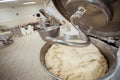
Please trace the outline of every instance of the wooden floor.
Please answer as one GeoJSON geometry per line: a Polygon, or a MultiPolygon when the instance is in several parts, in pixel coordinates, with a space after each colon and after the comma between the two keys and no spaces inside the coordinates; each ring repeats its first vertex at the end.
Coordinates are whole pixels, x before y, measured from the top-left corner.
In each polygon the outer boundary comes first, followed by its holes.
{"type": "Polygon", "coordinates": [[[31,35],[26,36],[18,38],[15,39],[14,43],[10,44],[12,45],[6,46],[5,46],[0,43],[0,80],[53,80],[49,77],[48,79],[48,76],[44,71],[40,64],[39,57],[40,53],[40,49],[43,45],[46,42],[43,42],[39,36],[40,35],[36,32],[31,35]]]}

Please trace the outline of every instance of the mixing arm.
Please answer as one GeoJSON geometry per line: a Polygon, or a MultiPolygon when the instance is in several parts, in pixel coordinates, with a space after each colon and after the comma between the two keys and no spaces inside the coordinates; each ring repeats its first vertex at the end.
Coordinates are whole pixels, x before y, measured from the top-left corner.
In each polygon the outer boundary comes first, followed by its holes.
{"type": "MultiPolygon", "coordinates": [[[[47,31],[47,27],[44,26],[43,28],[45,29],[44,33],[45,31],[45,34],[49,34],[49,36],[48,35],[45,37],[46,39],[55,43],[63,44],[69,46],[80,47],[84,47],[89,45],[90,43],[90,39],[86,36],[88,35],[86,35],[80,30],[79,30],[78,26],[74,25],[75,27],[79,32],[79,35],[75,36],[72,35],[68,36],[63,36],[65,37],[61,36],[56,36],[54,37],[50,36],[50,35],[54,35],[53,32],[53,31],[57,32],[54,34],[56,34],[60,31],[56,31],[59,30],[51,27],[52,26],[48,27],[52,29],[48,30],[47,31]],[[80,37],[86,38],[85,39],[84,41],[84,38],[82,42],[81,43],[81,38],[80,37]],[[79,42],[75,42],[74,40],[79,40],[79,42]]],[[[43,9],[42,9],[39,11],[47,17],[50,17],[55,20],[57,19],[52,17],[48,14],[50,13],[48,13],[43,9]]],[[[73,16],[71,17],[71,22],[74,24],[74,21],[73,23],[72,18],[73,20],[76,16],[76,14],[75,12],[75,17],[73,16]]],[[[78,15],[82,15],[78,13],[77,13],[78,15]]],[[[77,17],[81,17],[79,16],[78,16],[77,17]]],[[[58,24],[57,26],[59,26],[58,24]]]]}
{"type": "MultiPolygon", "coordinates": [[[[76,18],[80,18],[84,15],[87,10],[85,9],[83,8],[85,7],[79,7],[77,11],[70,17],[70,20],[73,25],[75,28],[79,33],[78,37],[79,35],[82,39],[83,37],[83,41],[84,39],[85,41],[84,45],[86,45],[90,44],[90,40],[88,36],[81,30],[80,31],[80,26],[74,24],[74,19],[76,18]]],[[[89,29],[88,33],[90,31],[89,29]]],[[[80,44],[80,43],[79,42],[79,44],[80,44]]]]}

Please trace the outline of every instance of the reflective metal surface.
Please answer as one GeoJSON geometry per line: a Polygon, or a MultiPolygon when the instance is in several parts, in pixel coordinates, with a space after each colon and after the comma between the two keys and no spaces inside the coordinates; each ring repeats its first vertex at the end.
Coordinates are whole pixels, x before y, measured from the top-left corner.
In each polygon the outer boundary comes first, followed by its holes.
{"type": "Polygon", "coordinates": [[[54,4],[59,11],[66,19],[70,20],[71,15],[72,15],[77,11],[78,7],[83,7],[87,10],[85,14],[80,18],[76,18],[75,23],[75,24],[80,25],[82,25],[81,30],[84,30],[87,34],[86,30],[87,32],[92,26],[92,29],[90,33],[87,35],[91,35],[97,37],[120,37],[120,26],[119,28],[120,24],[120,0],[52,0],[54,4]]]}
{"type": "MultiPolygon", "coordinates": [[[[113,50],[113,48],[112,48],[108,45],[102,41],[100,40],[108,41],[106,42],[110,43],[108,42],[113,43],[117,46],[119,47],[120,45],[120,10],[120,0],[52,0],[55,6],[58,10],[64,17],[70,21],[71,16],[80,8],[78,7],[82,7],[86,10],[85,12],[82,16],[74,18],[73,23],[74,21],[74,24],[79,26],[79,29],[83,31],[84,33],[93,37],[101,39],[102,40],[93,39],[92,37],[91,42],[99,48],[107,60],[109,65],[109,70],[104,77],[103,77],[98,80],[118,80],[120,79],[116,77],[116,73],[119,77],[120,71],[119,73],[120,69],[120,58],[119,53],[120,55],[120,49],[118,52],[113,50]],[[118,40],[117,42],[115,41],[118,40]]],[[[41,63],[46,71],[53,77],[56,79],[60,79],[59,78],[52,74],[46,69],[45,62],[44,57],[45,59],[45,54],[50,47],[53,43],[48,43],[44,45],[41,51],[40,58],[41,63]]],[[[64,40],[68,37],[61,37],[61,39],[64,38],[64,40]]],[[[57,43],[62,42],[54,39],[54,41],[58,41],[57,43]]],[[[73,37],[69,37],[67,38],[71,38],[73,37]]],[[[67,45],[71,46],[68,44],[67,44],[67,45]]],[[[67,43],[62,43],[65,44],[67,43]]]]}
{"type": "Polygon", "coordinates": [[[75,24],[74,21],[75,18],[80,18],[84,15],[87,10],[83,7],[79,7],[77,11],[70,17],[70,21],[78,32],[79,32],[78,36],[79,36],[85,41],[87,41],[83,44],[88,44],[86,45],[90,44],[90,40],[88,36],[85,34],[87,33],[85,33],[81,30],[79,28],[80,26],[75,24]]]}
{"type": "Polygon", "coordinates": [[[49,26],[51,27],[46,27],[47,30],[43,29],[39,29],[38,31],[40,36],[44,41],[48,42],[49,40],[45,38],[48,37],[55,38],[59,36],[59,26],[49,26]]]}
{"type": "MultiPolygon", "coordinates": [[[[118,59],[116,55],[115,56],[116,50],[113,50],[110,46],[103,42],[99,40],[92,38],[91,39],[92,43],[97,47],[98,47],[103,54],[104,56],[107,60],[109,67],[109,71],[105,74],[106,75],[99,79],[100,80],[109,80],[112,76],[110,75],[113,75],[115,71],[117,65],[118,65],[117,61],[118,63],[117,59],[118,59]]],[[[49,72],[49,76],[50,75],[54,78],[59,80],[61,79],[57,77],[48,71],[45,64],[45,55],[46,53],[53,43],[46,43],[41,50],[40,55],[40,61],[43,67],[48,74],[49,72]]]]}
{"type": "Polygon", "coordinates": [[[54,17],[56,16],[51,15],[48,11],[44,9],[40,9],[40,11],[39,9],[40,13],[44,15],[44,17],[46,17],[48,21],[49,21],[52,26],[54,25],[58,25],[56,26],[60,25],[60,23],[58,19],[56,18],[54,17]]]}
{"type": "Polygon", "coordinates": [[[89,45],[90,43],[90,42],[89,38],[86,39],[88,40],[83,42],[79,41],[80,39],[81,41],[81,37],[79,36],[74,35],[68,36],[59,36],[59,26],[52,26],[47,28],[49,28],[49,30],[45,31],[47,30],[43,29],[38,30],[39,33],[41,38],[45,41],[48,42],[57,43],[69,46],[80,47],[85,47],[89,45]],[[80,42],[74,42],[74,40],[79,40],[78,41],[80,42]]]}
{"type": "Polygon", "coordinates": [[[56,38],[48,37],[46,38],[50,41],[52,41],[52,42],[61,44],[69,46],[78,47],[85,47],[87,46],[91,43],[88,37],[87,40],[88,41],[85,41],[81,42],[81,38],[80,37],[75,35],[70,35],[72,36],[60,36],[56,38]],[[77,42],[74,41],[78,40],[77,41],[77,42]]]}
{"type": "Polygon", "coordinates": [[[84,47],[89,45],[90,43],[90,39],[87,37],[88,36],[83,33],[81,32],[83,31],[78,30],[80,29],[75,26],[78,31],[79,31],[79,35],[77,36],[76,37],[70,36],[64,36],[64,37],[60,36],[59,35],[59,26],[60,28],[59,22],[55,17],[50,15],[45,9],[40,9],[40,12],[47,18],[49,19],[47,20],[51,22],[49,24],[51,25],[49,26],[44,25],[46,24],[45,20],[44,23],[42,25],[43,29],[42,30],[38,30],[40,35],[43,40],[47,42],[50,41],[54,42],[55,43],[63,44],[69,46],[80,47],[84,47]],[[76,39],[83,40],[85,41],[83,43],[79,42],[77,43],[73,41],[72,42],[68,42],[68,39],[67,41],[68,38],[65,37],[68,37],[69,37],[70,40],[71,38],[74,39],[72,38],[76,39]],[[54,24],[51,24],[52,23],[54,24]],[[52,25],[54,26],[51,26],[52,25]],[[78,37],[79,36],[79,39],[78,37]]]}

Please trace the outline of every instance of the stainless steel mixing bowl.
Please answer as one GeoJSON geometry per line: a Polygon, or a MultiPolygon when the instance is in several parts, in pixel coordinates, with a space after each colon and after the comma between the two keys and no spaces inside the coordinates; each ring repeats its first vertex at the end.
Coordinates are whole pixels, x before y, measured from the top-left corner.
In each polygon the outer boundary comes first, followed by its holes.
{"type": "MultiPolygon", "coordinates": [[[[115,50],[112,49],[114,48],[110,48],[112,47],[107,44],[97,39],[91,38],[91,42],[97,47],[98,47],[106,59],[108,64],[109,69],[107,73],[102,77],[98,80],[111,80],[109,79],[114,72],[117,64],[117,58],[115,52],[116,54],[115,50]]],[[[55,79],[60,80],[61,80],[61,79],[48,71],[46,67],[45,60],[45,55],[46,53],[53,43],[48,42],[48,43],[45,44],[42,48],[40,54],[40,61],[43,67],[48,74],[55,79]]]]}

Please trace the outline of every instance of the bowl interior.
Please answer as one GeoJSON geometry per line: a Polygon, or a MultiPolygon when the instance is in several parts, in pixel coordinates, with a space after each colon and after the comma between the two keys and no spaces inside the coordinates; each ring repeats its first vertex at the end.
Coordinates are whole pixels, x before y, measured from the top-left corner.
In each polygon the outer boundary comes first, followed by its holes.
{"type": "MultiPolygon", "coordinates": [[[[111,75],[115,67],[114,67],[116,64],[116,57],[113,50],[112,49],[109,45],[97,39],[91,38],[91,42],[97,47],[99,48],[99,49],[102,53],[105,58],[106,58],[108,65],[109,70],[108,71],[105,75],[106,76],[102,76],[104,77],[102,78],[109,77],[109,75],[111,75]]],[[[45,63],[45,55],[50,47],[51,47],[52,43],[46,43],[41,50],[40,57],[40,61],[43,67],[50,75],[56,79],[60,79],[54,75],[47,70],[45,63]]]]}

